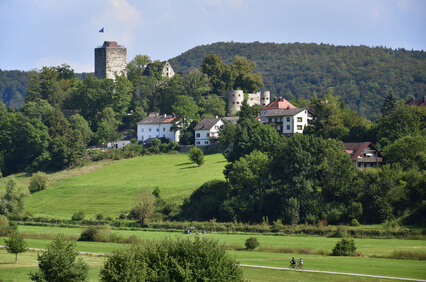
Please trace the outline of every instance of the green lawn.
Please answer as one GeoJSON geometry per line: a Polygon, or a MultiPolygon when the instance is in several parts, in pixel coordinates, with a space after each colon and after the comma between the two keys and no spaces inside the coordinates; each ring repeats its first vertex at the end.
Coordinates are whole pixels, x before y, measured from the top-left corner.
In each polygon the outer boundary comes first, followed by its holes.
{"type": "MultiPolygon", "coordinates": [[[[106,216],[116,217],[122,212],[130,209],[137,194],[143,187],[153,190],[156,186],[160,189],[163,199],[179,203],[205,182],[214,179],[223,179],[223,169],[227,162],[221,154],[205,155],[205,165],[200,167],[189,162],[186,154],[178,154],[176,155],[161,155],[145,156],[132,159],[104,163],[92,171],[88,168],[79,175],[68,174],[64,172],[48,175],[52,183],[48,189],[33,194],[25,200],[25,211],[37,216],[48,216],[57,218],[70,219],[74,213],[81,210],[85,212],[87,218],[93,218],[100,213],[106,216]]],[[[29,183],[22,174],[19,180],[24,184],[29,183]]],[[[5,184],[5,179],[1,183],[5,184]]]]}
{"type": "MultiPolygon", "coordinates": [[[[257,238],[261,248],[267,248],[282,249],[287,248],[296,249],[321,250],[330,251],[341,238],[331,238],[311,236],[284,236],[236,234],[207,233],[205,236],[219,240],[220,243],[231,246],[238,246],[242,248],[246,239],[253,236],[257,238]]],[[[386,256],[397,250],[426,252],[426,240],[382,239],[354,238],[357,249],[356,251],[366,256],[386,256]]],[[[19,225],[19,233],[32,234],[36,235],[41,234],[52,235],[61,233],[67,236],[78,238],[84,228],[72,228],[50,227],[31,226],[19,225]]],[[[158,239],[168,236],[189,236],[182,233],[173,232],[173,233],[157,231],[139,231],[113,230],[111,231],[125,238],[132,236],[145,240],[158,239]]]]}

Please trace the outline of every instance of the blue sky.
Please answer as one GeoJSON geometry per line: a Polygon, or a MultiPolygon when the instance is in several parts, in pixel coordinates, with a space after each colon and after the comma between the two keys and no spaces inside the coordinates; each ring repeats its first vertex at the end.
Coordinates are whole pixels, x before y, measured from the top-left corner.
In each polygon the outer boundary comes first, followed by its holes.
{"type": "Polygon", "coordinates": [[[421,0],[0,0],[0,70],[29,70],[46,66],[57,66],[66,62],[77,72],[94,72],[94,49],[106,40],[116,41],[127,48],[129,62],[137,54],[149,55],[152,60],[168,60],[196,46],[222,41],[291,43],[295,42],[314,43],[324,43],[338,45],[356,45],[381,46],[419,50],[426,50],[426,0],[421,0]],[[105,33],[98,33],[103,26],[105,33]]]}

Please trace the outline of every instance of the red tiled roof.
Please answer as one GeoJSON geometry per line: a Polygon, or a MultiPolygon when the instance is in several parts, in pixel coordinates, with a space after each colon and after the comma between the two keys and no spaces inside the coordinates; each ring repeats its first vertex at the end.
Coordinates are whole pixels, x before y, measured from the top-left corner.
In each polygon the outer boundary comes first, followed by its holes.
{"type": "Polygon", "coordinates": [[[414,99],[414,98],[410,100],[405,102],[406,105],[413,106],[424,107],[426,104],[426,97],[422,98],[424,99],[414,99]]]}
{"type": "Polygon", "coordinates": [[[371,147],[373,149],[377,151],[378,155],[382,156],[381,155],[380,152],[378,152],[374,145],[370,142],[344,142],[343,144],[345,147],[347,153],[351,155],[351,158],[353,161],[356,160],[367,147],[371,147]]]}
{"type": "Polygon", "coordinates": [[[266,106],[263,108],[262,109],[262,110],[279,109],[292,109],[296,108],[295,106],[290,103],[290,102],[283,98],[278,98],[271,102],[266,106]]]}
{"type": "Polygon", "coordinates": [[[171,115],[151,115],[147,117],[139,122],[138,121],[138,125],[147,124],[161,124],[172,123],[174,120],[176,118],[171,115]]]}

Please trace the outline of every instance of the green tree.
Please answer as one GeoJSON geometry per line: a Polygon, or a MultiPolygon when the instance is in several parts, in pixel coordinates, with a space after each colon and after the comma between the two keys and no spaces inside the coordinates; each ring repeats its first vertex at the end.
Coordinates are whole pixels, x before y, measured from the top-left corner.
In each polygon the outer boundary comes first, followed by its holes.
{"type": "Polygon", "coordinates": [[[214,281],[243,281],[242,271],[234,259],[229,256],[223,247],[219,245],[217,241],[197,236],[193,239],[187,238],[179,238],[173,239],[167,238],[157,241],[153,241],[148,244],[142,245],[136,245],[124,250],[116,250],[107,260],[101,270],[101,281],[205,281],[209,280],[214,281]]]}
{"type": "Polygon", "coordinates": [[[29,195],[29,192],[27,188],[17,182],[17,180],[12,176],[7,183],[6,187],[6,191],[2,199],[2,200],[6,208],[2,211],[6,216],[8,213],[17,214],[22,212],[24,208],[24,197],[29,195]]]}
{"type": "Polygon", "coordinates": [[[147,220],[151,218],[154,213],[154,208],[155,198],[151,192],[147,189],[146,188],[141,190],[135,200],[134,205],[130,213],[131,217],[134,219],[138,220],[141,226],[142,227],[143,227],[147,220]]]}
{"type": "Polygon", "coordinates": [[[21,235],[16,232],[13,232],[10,237],[9,239],[4,239],[5,244],[7,252],[15,254],[15,263],[17,263],[17,257],[19,253],[23,253],[27,251],[27,245],[25,241],[21,235]]]}
{"type": "Polygon", "coordinates": [[[231,67],[223,62],[221,57],[217,55],[207,55],[202,64],[200,68],[202,72],[208,76],[211,82],[212,86],[211,93],[220,96],[224,96],[228,91],[232,89],[234,80],[232,72],[231,67]]]}
{"type": "Polygon", "coordinates": [[[178,96],[175,103],[173,104],[172,109],[173,113],[175,113],[176,117],[174,121],[174,130],[182,130],[187,128],[193,120],[199,120],[198,113],[199,109],[196,103],[192,97],[186,96],[178,96]]]}
{"type": "Polygon", "coordinates": [[[80,132],[82,136],[83,142],[86,146],[90,142],[93,136],[93,133],[89,126],[88,122],[84,119],[84,117],[78,114],[74,114],[76,115],[72,115],[69,119],[69,122],[71,126],[72,129],[80,131],[80,132]]]}
{"type": "Polygon", "coordinates": [[[202,97],[206,95],[211,89],[210,82],[208,76],[197,69],[190,71],[189,73],[182,76],[183,86],[183,93],[191,97],[196,101],[200,101],[202,97]]]}
{"type": "Polygon", "coordinates": [[[95,133],[95,139],[98,144],[104,144],[115,141],[119,138],[119,133],[117,132],[117,128],[119,123],[117,119],[116,120],[116,115],[112,108],[108,107],[103,109],[103,111],[97,115],[98,125],[97,131],[95,133]]]}
{"type": "Polygon", "coordinates": [[[145,55],[141,55],[139,54],[134,57],[127,65],[127,76],[130,81],[134,84],[137,84],[141,77],[147,65],[152,62],[149,56],[145,55]]]}
{"type": "Polygon", "coordinates": [[[253,93],[258,89],[263,87],[264,85],[262,81],[262,77],[260,73],[252,73],[256,66],[256,63],[245,58],[247,57],[235,56],[232,64],[231,69],[233,73],[234,80],[233,85],[233,89],[241,89],[245,93],[253,93]]]}
{"type": "Polygon", "coordinates": [[[353,239],[348,239],[344,238],[337,242],[336,244],[332,251],[333,255],[336,256],[348,256],[353,255],[356,249],[355,243],[353,239]]]}
{"type": "Polygon", "coordinates": [[[47,251],[37,257],[39,269],[37,272],[30,272],[29,276],[32,281],[87,281],[89,266],[84,262],[82,258],[77,258],[79,254],[78,251],[74,251],[75,243],[67,240],[63,235],[58,235],[54,241],[47,246],[47,251]]]}
{"type": "Polygon", "coordinates": [[[245,246],[247,250],[253,250],[255,249],[260,245],[256,237],[250,237],[248,238],[247,238],[245,242],[245,246]]]}
{"type": "Polygon", "coordinates": [[[414,136],[409,135],[398,139],[383,149],[382,152],[384,155],[384,159],[386,163],[393,164],[399,163],[403,169],[407,170],[414,167],[421,171],[426,169],[426,140],[425,136],[419,134],[414,136]]]}
{"type": "Polygon", "coordinates": [[[204,155],[202,151],[202,150],[197,147],[193,147],[188,153],[188,156],[191,162],[197,164],[198,166],[202,166],[203,165],[205,161],[204,159],[204,155]]]}
{"type": "Polygon", "coordinates": [[[392,91],[389,91],[384,101],[381,109],[381,113],[383,116],[388,114],[390,113],[397,107],[396,98],[392,91]]]}
{"type": "Polygon", "coordinates": [[[35,173],[31,176],[30,181],[29,190],[31,193],[42,190],[47,189],[49,184],[47,174],[43,172],[38,172],[36,173],[35,173]]]}
{"type": "Polygon", "coordinates": [[[219,97],[215,95],[210,95],[204,99],[200,100],[199,105],[200,109],[202,113],[202,118],[215,118],[216,116],[221,117],[225,116],[226,114],[226,104],[224,100],[219,97]]]}

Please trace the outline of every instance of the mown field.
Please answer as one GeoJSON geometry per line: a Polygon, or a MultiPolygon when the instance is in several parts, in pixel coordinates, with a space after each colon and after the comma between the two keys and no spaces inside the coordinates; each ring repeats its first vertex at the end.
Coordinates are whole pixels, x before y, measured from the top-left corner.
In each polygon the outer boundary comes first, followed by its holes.
{"type": "MultiPolygon", "coordinates": [[[[296,253],[283,253],[278,251],[283,248],[305,249],[316,250],[330,250],[339,239],[307,236],[284,236],[256,235],[260,243],[259,251],[247,251],[243,250],[245,240],[252,235],[246,234],[219,234],[215,233],[202,235],[215,240],[229,248],[229,254],[237,259],[240,264],[280,267],[287,267],[292,256],[297,258],[303,257],[306,269],[315,270],[389,276],[422,279],[426,279],[426,262],[420,261],[376,258],[375,256],[389,255],[396,250],[415,250],[421,252],[426,251],[426,242],[421,240],[379,239],[355,239],[357,251],[363,255],[359,257],[335,257],[327,255],[311,255],[296,253]]],[[[327,279],[334,281],[359,280],[361,277],[354,277],[328,274],[308,273],[295,273],[287,271],[244,268],[245,278],[254,281],[313,280],[327,279]]],[[[36,252],[31,251],[18,255],[18,265],[14,264],[14,254],[7,254],[4,250],[0,250],[0,278],[4,281],[25,281],[28,272],[37,270],[36,252]]],[[[19,226],[20,232],[26,236],[33,237],[53,236],[60,233],[64,234],[68,237],[78,237],[83,229],[79,228],[39,227],[19,226]]],[[[188,235],[174,232],[132,231],[114,230],[114,232],[123,237],[133,236],[145,240],[153,240],[168,237],[184,236],[189,238],[198,236],[194,234],[188,235]]],[[[111,253],[113,249],[127,247],[121,244],[90,242],[80,242],[76,242],[76,250],[80,251],[98,253],[111,253]]],[[[97,281],[99,270],[104,261],[104,257],[88,256],[82,256],[91,266],[91,281],[97,281]]],[[[26,239],[29,247],[36,248],[45,248],[50,241],[49,239],[26,239]]]]}
{"type": "MultiPolygon", "coordinates": [[[[50,185],[48,189],[34,193],[25,200],[25,211],[35,216],[45,216],[69,220],[76,211],[84,211],[87,218],[93,218],[101,212],[105,217],[110,216],[114,218],[118,217],[122,212],[130,209],[139,191],[144,188],[154,190],[156,186],[160,189],[162,199],[180,203],[206,181],[214,179],[223,179],[223,169],[227,162],[221,154],[205,155],[205,165],[199,167],[194,164],[190,163],[186,154],[178,154],[174,155],[161,155],[145,156],[126,160],[95,163],[89,166],[62,172],[54,173],[49,175],[50,185]]],[[[29,175],[20,175],[17,179],[24,185],[29,185],[29,175]]],[[[5,189],[7,178],[0,180],[0,188],[5,189]]]]}

